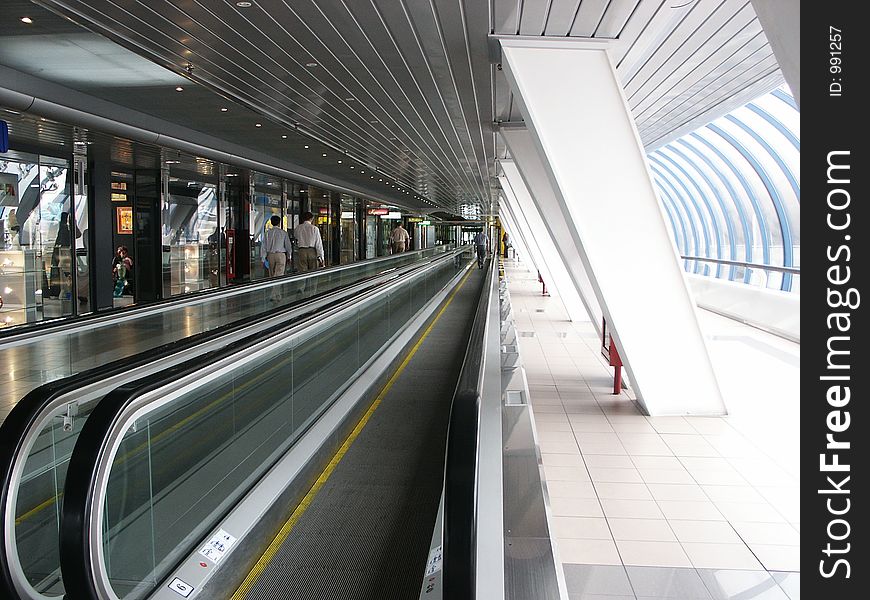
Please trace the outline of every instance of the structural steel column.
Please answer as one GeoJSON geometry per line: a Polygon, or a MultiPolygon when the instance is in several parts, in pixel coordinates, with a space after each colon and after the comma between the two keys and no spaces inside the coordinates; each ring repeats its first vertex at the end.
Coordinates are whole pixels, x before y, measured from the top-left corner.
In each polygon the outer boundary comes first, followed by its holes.
{"type": "Polygon", "coordinates": [[[656,195],[640,139],[606,49],[600,44],[563,46],[558,42],[515,40],[502,40],[503,68],[525,118],[527,130],[501,130],[510,151],[521,172],[536,201],[542,200],[536,190],[549,185],[554,196],[554,207],[541,211],[549,225],[566,228],[569,233],[556,235],[565,265],[577,284],[578,265],[584,267],[638,397],[650,415],[716,415],[726,412],[690,295],[656,195]]]}
{"type": "Polygon", "coordinates": [[[800,109],[800,0],[751,0],[752,5],[785,79],[795,99],[798,109],[800,109]]]}

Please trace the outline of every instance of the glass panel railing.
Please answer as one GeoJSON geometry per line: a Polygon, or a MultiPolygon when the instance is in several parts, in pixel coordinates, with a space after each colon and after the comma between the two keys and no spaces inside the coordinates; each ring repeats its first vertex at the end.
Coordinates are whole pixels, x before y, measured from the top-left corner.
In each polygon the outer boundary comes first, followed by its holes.
{"type": "MultiPolygon", "coordinates": [[[[65,397],[63,402],[54,401],[55,408],[42,410],[42,417],[34,419],[34,426],[23,443],[20,456],[23,466],[15,467],[17,486],[9,492],[10,504],[6,520],[6,557],[13,570],[19,573],[31,589],[18,591],[27,597],[63,595],[64,591],[60,570],[58,539],[63,492],[68,462],[83,425],[101,397],[122,382],[115,381],[100,393],[89,391],[86,400],[80,401],[65,397]]],[[[289,278],[279,286],[283,299],[278,303],[287,305],[370,278],[384,271],[404,267],[409,268],[418,261],[447,252],[447,247],[441,246],[418,252],[409,252],[384,259],[357,263],[346,268],[319,271],[304,278],[289,278]]],[[[277,368],[273,371],[259,373],[267,387],[281,387],[290,373],[277,368]]],[[[251,302],[252,291],[246,299],[238,298],[239,304],[231,308],[244,313],[243,309],[268,301],[270,291],[258,291],[259,302],[251,302]]],[[[233,411],[231,422],[237,427],[245,427],[245,415],[251,415],[251,406],[259,406],[256,401],[233,411]]],[[[373,347],[379,347],[386,338],[379,332],[372,332],[365,335],[373,347]]],[[[297,402],[297,420],[302,417],[304,403],[301,390],[297,402]]],[[[336,356],[345,349],[336,347],[331,350],[336,356]]],[[[333,331],[325,338],[336,339],[333,331]]],[[[130,381],[136,377],[131,370],[130,381]]],[[[125,439],[125,447],[131,443],[125,439]]]]}
{"type": "Polygon", "coordinates": [[[467,253],[464,260],[441,260],[364,297],[361,301],[341,307],[304,327],[297,327],[210,365],[206,371],[192,372],[179,380],[165,383],[175,391],[154,388],[133,402],[146,404],[134,410],[140,415],[126,425],[117,451],[105,458],[113,462],[105,478],[105,496],[95,495],[95,502],[103,499],[102,512],[102,557],[108,583],[120,599],[144,598],[215,524],[328,407],[408,321],[464,268],[471,256],[467,253]]]}

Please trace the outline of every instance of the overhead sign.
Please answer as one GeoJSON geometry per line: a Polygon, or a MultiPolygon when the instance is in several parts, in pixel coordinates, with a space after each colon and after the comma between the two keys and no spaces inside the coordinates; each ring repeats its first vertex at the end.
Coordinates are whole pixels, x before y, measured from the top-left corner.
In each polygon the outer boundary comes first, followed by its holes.
{"type": "Polygon", "coordinates": [[[4,121],[0,120],[0,153],[6,153],[9,149],[9,135],[8,124],[4,121]]]}
{"type": "Polygon", "coordinates": [[[385,216],[384,218],[389,219],[401,219],[401,213],[399,212],[388,212],[385,216]]]}
{"type": "Polygon", "coordinates": [[[392,212],[386,208],[370,208],[366,211],[368,215],[377,216],[386,215],[392,212]]]}
{"type": "Polygon", "coordinates": [[[346,220],[353,220],[354,218],[354,212],[352,211],[342,211],[340,217],[341,219],[346,220]]]}

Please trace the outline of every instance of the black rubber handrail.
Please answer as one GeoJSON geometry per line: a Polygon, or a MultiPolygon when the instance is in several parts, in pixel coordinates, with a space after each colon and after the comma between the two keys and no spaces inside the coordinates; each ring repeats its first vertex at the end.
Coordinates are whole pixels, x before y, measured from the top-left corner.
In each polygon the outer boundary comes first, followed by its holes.
{"type": "MultiPolygon", "coordinates": [[[[274,282],[274,285],[285,284],[295,279],[310,276],[310,272],[305,273],[297,272],[280,277],[237,283],[228,286],[199,290],[182,295],[123,307],[115,307],[92,312],[82,315],[54,318],[36,323],[25,323],[4,328],[0,332],[0,346],[9,338],[16,338],[22,335],[47,333],[55,329],[60,330],[75,325],[85,324],[90,321],[100,320],[117,316],[124,316],[166,305],[179,305],[198,301],[205,297],[229,292],[274,282]]],[[[391,260],[396,254],[354,263],[339,265],[320,270],[320,272],[351,268],[366,263],[391,260]]],[[[438,246],[410,251],[416,253],[421,253],[439,247],[438,246]]]]}
{"type": "MultiPolygon", "coordinates": [[[[12,494],[18,491],[11,489],[14,467],[21,458],[25,439],[30,431],[39,424],[39,419],[46,409],[59,398],[81,388],[182,352],[241,330],[264,318],[262,313],[244,318],[211,330],[198,333],[186,338],[167,343],[140,353],[111,362],[68,377],[44,384],[26,394],[15,406],[0,426],[0,505],[0,539],[11,539],[12,532],[6,530],[5,511],[12,494]]],[[[369,281],[378,281],[370,286],[360,289],[361,294],[383,285],[383,271],[295,302],[269,313],[270,316],[293,311],[306,304],[318,302],[330,296],[341,297],[346,290],[369,281]]],[[[0,549],[0,591],[12,598],[17,596],[10,565],[5,556],[5,543],[0,549]]],[[[309,311],[298,316],[293,322],[308,318],[316,311],[309,311]]],[[[411,270],[424,266],[420,262],[404,265],[411,270]]],[[[449,251],[430,258],[436,260],[452,253],[449,251]]],[[[408,271],[394,271],[395,277],[408,271]]],[[[286,322],[270,329],[286,327],[286,322]]],[[[269,334],[267,330],[256,335],[269,334]]],[[[425,260],[428,265],[433,260],[425,260]]]]}
{"type": "MultiPolygon", "coordinates": [[[[64,500],[61,516],[60,545],[61,572],[66,588],[76,590],[76,599],[102,600],[93,577],[92,564],[92,551],[101,551],[90,546],[90,516],[94,508],[94,499],[100,466],[108,449],[109,439],[113,432],[122,425],[127,408],[138,399],[179,379],[193,375],[205,367],[239,354],[268,338],[278,336],[327,311],[337,310],[360,301],[358,295],[337,304],[293,319],[251,339],[246,338],[201,356],[187,363],[169,368],[155,377],[142,378],[115,388],[94,409],[82,429],[69,462],[64,492],[64,500]]],[[[459,249],[433,257],[429,264],[451,259],[465,249],[459,249]]],[[[382,283],[367,291],[384,288],[382,283]]]]}
{"type": "Polygon", "coordinates": [[[445,467],[443,533],[443,597],[453,600],[474,600],[476,585],[476,544],[477,498],[480,411],[482,371],[484,358],[486,325],[493,274],[492,264],[486,262],[487,275],[484,280],[455,394],[451,407],[448,429],[445,467]]]}

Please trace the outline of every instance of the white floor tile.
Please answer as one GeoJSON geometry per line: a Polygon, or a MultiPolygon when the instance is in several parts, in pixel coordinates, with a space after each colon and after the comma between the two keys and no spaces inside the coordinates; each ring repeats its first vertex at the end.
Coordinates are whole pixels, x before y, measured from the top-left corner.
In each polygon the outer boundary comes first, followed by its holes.
{"type": "Polygon", "coordinates": [[[765,500],[760,493],[750,486],[729,486],[703,485],[702,488],[709,499],[715,502],[762,502],[765,500]]]}
{"type": "Polygon", "coordinates": [[[576,442],[555,442],[544,440],[539,441],[539,446],[542,453],[555,454],[579,454],[580,450],[576,442]]]}
{"type": "Polygon", "coordinates": [[[560,559],[562,563],[575,564],[622,565],[615,543],[611,540],[585,539],[567,539],[557,539],[557,545],[560,559]]]}
{"type": "Polygon", "coordinates": [[[578,454],[558,454],[542,453],[542,462],[545,468],[549,466],[564,467],[577,467],[585,470],[585,464],[582,457],[578,454]]]}
{"type": "Polygon", "coordinates": [[[551,466],[545,465],[544,470],[545,476],[547,481],[590,481],[589,474],[585,467],[569,466],[551,466]]]}
{"type": "Polygon", "coordinates": [[[553,532],[554,536],[561,539],[567,538],[574,539],[597,539],[612,540],[612,535],[607,522],[604,518],[576,517],[564,517],[560,516],[552,518],[553,532]]]}
{"type": "Polygon", "coordinates": [[[547,481],[548,492],[551,498],[575,498],[592,499],[597,498],[595,489],[590,481],[554,481],[547,481]]]}
{"type": "Polygon", "coordinates": [[[553,516],[597,517],[603,517],[604,513],[598,500],[592,499],[555,498],[550,498],[550,504],[553,516]]]}
{"type": "Polygon", "coordinates": [[[765,568],[772,571],[790,571],[794,572],[800,570],[800,550],[799,546],[788,546],[772,545],[750,544],[750,547],[765,568]]]}
{"type": "Polygon", "coordinates": [[[697,543],[689,542],[682,545],[693,566],[700,569],[726,569],[763,570],[762,566],[749,548],[742,544],[729,544],[697,543]]]}
{"type": "Polygon", "coordinates": [[[693,484],[668,484],[648,483],[647,486],[655,500],[699,501],[710,501],[701,487],[693,484]]]}
{"type": "Polygon", "coordinates": [[[694,484],[695,480],[687,471],[675,469],[653,469],[639,468],[638,470],[643,480],[647,483],[678,484],[694,484]]]}
{"type": "Polygon", "coordinates": [[[729,543],[744,544],[740,537],[729,523],[725,521],[708,521],[676,520],[672,519],[667,521],[680,542],[723,543],[729,543]]]}
{"type": "Polygon", "coordinates": [[[600,499],[601,505],[607,518],[632,518],[663,519],[664,517],[656,502],[647,500],[602,499],[600,499]]]}
{"type": "Polygon", "coordinates": [[[638,500],[652,500],[653,497],[645,484],[641,483],[626,483],[594,482],[594,489],[599,498],[615,499],[638,500]]]}
{"type": "Polygon", "coordinates": [[[572,444],[576,444],[576,439],[573,432],[569,430],[570,431],[538,431],[538,438],[539,442],[567,442],[572,444]]]}
{"type": "Polygon", "coordinates": [[[635,466],[640,469],[663,470],[684,470],[682,463],[676,457],[632,456],[631,459],[635,466]]]}
{"type": "Polygon", "coordinates": [[[644,483],[639,473],[636,469],[618,468],[600,468],[588,466],[591,479],[595,482],[639,483],[644,483]]]}
{"type": "Polygon", "coordinates": [[[725,516],[727,520],[734,522],[746,522],[769,523],[785,522],[784,517],[779,513],[768,503],[751,503],[717,502],[716,506],[721,513],[725,516]]]}
{"type": "Polygon", "coordinates": [[[666,519],[685,520],[726,520],[724,516],[718,511],[716,506],[711,502],[701,502],[683,501],[663,500],[657,502],[666,519]]]}
{"type": "Polygon", "coordinates": [[[667,520],[611,518],[607,521],[613,534],[613,538],[618,541],[678,541],[668,524],[667,520]]]}
{"type": "Polygon", "coordinates": [[[676,542],[646,541],[617,541],[616,543],[624,565],[641,566],[684,567],[691,567],[692,564],[680,544],[676,542]]]}
{"type": "Polygon", "coordinates": [[[597,455],[590,455],[585,458],[587,466],[594,468],[620,468],[635,469],[635,465],[629,456],[597,455]]]}
{"type": "Polygon", "coordinates": [[[741,522],[733,522],[732,526],[744,541],[751,546],[755,544],[787,546],[800,546],[800,536],[797,530],[787,523],[741,522]]]}

